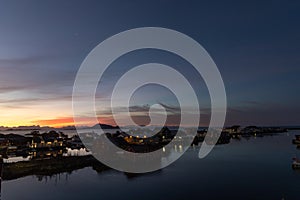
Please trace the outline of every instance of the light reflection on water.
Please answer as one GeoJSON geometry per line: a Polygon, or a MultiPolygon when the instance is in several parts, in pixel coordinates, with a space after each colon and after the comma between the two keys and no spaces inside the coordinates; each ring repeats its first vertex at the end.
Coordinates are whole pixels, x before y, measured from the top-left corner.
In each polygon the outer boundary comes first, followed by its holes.
{"type": "MultiPolygon", "coordinates": [[[[2,199],[15,199],[33,200],[42,199],[70,199],[74,200],[91,199],[130,199],[143,198],[144,200],[151,199],[247,199],[299,199],[300,177],[300,172],[291,169],[291,159],[295,156],[300,156],[300,152],[291,142],[295,133],[299,134],[299,131],[292,131],[287,134],[246,139],[242,138],[240,141],[232,140],[230,144],[216,146],[212,152],[204,159],[198,159],[198,147],[191,147],[184,155],[184,156],[166,168],[158,172],[136,176],[130,176],[126,174],[112,170],[102,171],[98,173],[91,167],[89,167],[71,172],[62,174],[59,179],[54,177],[45,179],[41,179],[36,176],[29,176],[13,180],[2,182],[2,199]]],[[[179,146],[174,146],[174,153],[181,151],[179,146]]]]}
{"type": "Polygon", "coordinates": [[[61,149],[56,151],[52,150],[44,151],[40,152],[32,151],[34,152],[29,152],[29,155],[24,157],[25,156],[10,156],[7,158],[3,158],[3,163],[9,163],[26,162],[30,161],[34,159],[39,158],[39,155],[36,154],[41,154],[45,155],[43,156],[44,158],[46,154],[46,156],[50,158],[55,157],[58,155],[62,155],[63,157],[78,156],[85,156],[93,154],[84,148],[76,149],[67,148],[64,150],[61,149]],[[62,152],[66,151],[65,152],[65,153],[62,152]]]}
{"type": "Polygon", "coordinates": [[[92,153],[88,151],[84,148],[76,149],[66,148],[67,152],[62,155],[65,156],[82,156],[91,155],[92,153]]]}
{"type": "Polygon", "coordinates": [[[30,161],[32,158],[32,156],[28,156],[24,158],[25,157],[19,156],[15,157],[5,158],[3,160],[4,163],[14,163],[24,161],[30,161]]]}

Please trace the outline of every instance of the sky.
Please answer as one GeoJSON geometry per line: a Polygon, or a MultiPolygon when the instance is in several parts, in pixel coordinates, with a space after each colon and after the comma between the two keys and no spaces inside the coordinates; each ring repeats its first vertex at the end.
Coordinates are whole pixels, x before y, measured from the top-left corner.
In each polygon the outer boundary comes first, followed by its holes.
{"type": "MultiPolygon", "coordinates": [[[[162,27],[177,30],[193,38],[203,46],[214,60],[222,76],[226,90],[228,107],[227,112],[226,125],[299,125],[300,119],[300,85],[298,76],[300,71],[300,1],[197,1],[157,0],[149,1],[140,0],[100,1],[64,1],[0,0],[0,126],[38,125],[59,127],[73,124],[72,109],[72,90],[77,71],[84,59],[95,46],[112,35],[129,29],[141,27],[162,27]]],[[[119,58],[111,65],[97,89],[96,102],[98,118],[101,123],[113,124],[114,122],[108,107],[112,88],[116,80],[125,72],[134,66],[149,62],[156,62],[170,65],[188,77],[194,88],[204,113],[200,125],[208,125],[210,104],[207,89],[200,76],[196,75],[187,62],[169,53],[156,50],[145,50],[130,53],[119,58]]],[[[151,104],[158,103],[165,106],[172,113],[175,121],[178,113],[176,97],[166,89],[153,85],[139,89],[132,99],[131,112],[139,124],[147,123],[147,112],[151,104]]],[[[82,118],[82,125],[87,124],[89,120],[82,118]]]]}

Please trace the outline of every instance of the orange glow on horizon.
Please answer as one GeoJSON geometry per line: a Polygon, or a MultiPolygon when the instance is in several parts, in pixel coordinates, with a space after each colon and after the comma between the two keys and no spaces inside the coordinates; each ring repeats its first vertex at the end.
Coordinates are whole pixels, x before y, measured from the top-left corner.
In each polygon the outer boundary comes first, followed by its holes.
{"type": "MultiPolygon", "coordinates": [[[[73,117],[60,117],[62,118],[57,118],[38,120],[34,121],[34,124],[37,124],[41,126],[48,126],[56,128],[59,128],[67,126],[73,126],[75,125],[73,117]]],[[[85,117],[87,118],[81,118],[80,120],[80,124],[78,124],[76,125],[83,126],[93,126],[96,124],[92,123],[91,122],[91,118],[85,117]]],[[[114,121],[110,119],[108,119],[98,118],[98,122],[104,124],[115,125],[114,121]]]]}
{"type": "MultiPolygon", "coordinates": [[[[38,125],[42,127],[49,126],[49,127],[58,128],[69,126],[73,126],[75,125],[73,117],[56,117],[58,118],[43,119],[39,120],[35,120],[27,121],[26,119],[10,121],[3,121],[0,123],[0,127],[10,127],[29,126],[36,126],[38,125]]],[[[78,124],[76,125],[83,126],[92,126],[96,125],[92,123],[91,122],[90,118],[81,118],[80,120],[80,124],[78,124]]],[[[101,120],[99,116],[98,121],[98,122],[104,124],[115,125],[115,121],[110,118],[101,118],[101,120]]]]}
{"type": "MultiPolygon", "coordinates": [[[[21,120],[7,121],[3,121],[0,123],[0,127],[9,127],[30,126],[35,126],[39,125],[41,127],[47,127],[60,128],[70,126],[75,126],[74,120],[72,116],[68,116],[64,117],[60,117],[45,119],[41,119],[26,121],[26,119],[22,118],[19,119],[21,120]]],[[[91,120],[94,118],[85,117],[81,117],[83,118],[79,118],[80,123],[77,123],[78,126],[94,126],[95,124],[95,120],[91,120]]],[[[106,116],[104,117],[98,117],[98,123],[112,125],[112,126],[116,126],[117,125],[114,120],[112,116],[106,116]]],[[[171,126],[176,126],[179,124],[168,123],[170,124],[165,124],[171,126]]],[[[141,122],[144,122],[142,121],[141,121],[137,124],[146,124],[141,122]]],[[[126,126],[125,124],[121,124],[121,126],[126,126]]],[[[205,126],[207,125],[202,125],[205,126]]]]}
{"type": "Polygon", "coordinates": [[[57,128],[65,126],[70,126],[74,125],[74,121],[72,117],[63,117],[65,118],[60,118],[46,119],[34,121],[35,124],[37,124],[41,126],[49,126],[57,128]]]}

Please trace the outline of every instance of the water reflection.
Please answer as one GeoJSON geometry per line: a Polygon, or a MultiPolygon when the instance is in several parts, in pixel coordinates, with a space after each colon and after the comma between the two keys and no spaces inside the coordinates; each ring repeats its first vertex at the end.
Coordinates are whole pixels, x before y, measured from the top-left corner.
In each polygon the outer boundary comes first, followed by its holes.
{"type": "MultiPolygon", "coordinates": [[[[108,167],[100,163],[92,156],[92,152],[101,153],[105,153],[106,149],[102,142],[101,138],[107,136],[107,135],[97,135],[93,132],[89,132],[80,138],[76,136],[69,137],[61,132],[51,131],[43,133],[39,133],[38,131],[34,131],[24,136],[13,134],[3,135],[2,144],[0,154],[1,163],[3,163],[1,176],[3,180],[10,180],[30,175],[34,175],[40,178],[46,176],[52,176],[63,173],[69,173],[75,170],[90,167],[96,171],[101,172],[109,169],[108,167]],[[86,149],[80,139],[85,138],[87,145],[93,146],[86,149]]],[[[145,136],[139,140],[133,138],[131,142],[125,143],[134,151],[150,151],[170,142],[173,138],[176,133],[165,128],[155,137],[149,138],[145,136]]],[[[161,158],[161,164],[166,160],[178,157],[182,153],[184,152],[184,144],[185,138],[175,136],[175,147],[167,149],[168,148],[163,147],[161,158]]],[[[124,141],[131,139],[129,136],[117,131],[116,134],[108,134],[108,136],[113,142],[124,147],[124,141]]],[[[122,157],[122,151],[118,155],[122,157]]]]}
{"type": "Polygon", "coordinates": [[[85,148],[76,149],[66,148],[66,153],[65,153],[62,155],[66,157],[69,156],[83,156],[92,155],[92,153],[85,148]]]}
{"type": "MultiPolygon", "coordinates": [[[[296,134],[291,132],[287,134],[265,137],[242,137],[233,141],[228,145],[217,146],[211,154],[204,160],[199,160],[197,156],[199,146],[192,146],[182,158],[169,167],[157,172],[145,174],[134,174],[118,172],[107,167],[100,163],[91,156],[91,152],[83,148],[73,149],[72,148],[31,151],[25,156],[8,155],[4,160],[2,176],[6,199],[19,199],[23,196],[33,200],[38,199],[42,196],[49,199],[93,199],[99,196],[109,199],[120,199],[126,193],[128,199],[134,198],[133,194],[140,195],[150,187],[154,187],[145,199],[153,199],[163,194],[164,199],[175,199],[182,198],[185,192],[190,192],[190,198],[198,198],[199,193],[206,195],[203,199],[242,199],[249,194],[252,199],[267,194],[270,199],[281,199],[284,195],[285,199],[298,199],[300,171],[293,171],[291,167],[291,158],[300,154],[299,150],[291,144],[296,134]],[[74,187],[84,190],[84,192],[74,194],[74,187]],[[38,196],[30,197],[33,192],[38,196]],[[17,189],[21,195],[15,193],[17,189]],[[51,196],[53,191],[57,193],[51,196]],[[59,187],[53,186],[59,184],[59,187]]],[[[174,145],[169,153],[164,156],[163,161],[180,152],[185,149],[179,144],[174,145]]]]}
{"type": "MultiPolygon", "coordinates": [[[[9,181],[6,178],[4,182],[5,193],[2,194],[7,199],[22,199],[20,198],[35,200],[40,199],[42,195],[44,199],[94,199],[98,197],[106,199],[133,199],[137,196],[144,195],[143,199],[147,200],[161,198],[166,199],[184,199],[185,194],[189,194],[189,199],[198,199],[199,195],[204,199],[283,199],[298,199],[300,173],[291,169],[291,159],[295,154],[300,153],[291,143],[295,135],[291,132],[289,136],[285,135],[266,137],[254,139],[242,138],[239,140],[233,140],[229,145],[217,146],[214,150],[204,161],[198,159],[197,154],[199,147],[195,146],[191,147],[182,159],[179,160],[171,166],[161,171],[154,173],[141,175],[121,173],[91,162],[82,160],[81,162],[90,162],[89,166],[62,172],[62,171],[49,175],[36,171],[34,176],[27,176],[16,181],[9,181]],[[145,195],[145,191],[151,191],[145,195]],[[14,192],[18,189],[18,193],[14,192]],[[32,196],[33,193],[37,195],[32,196]]],[[[175,145],[173,149],[175,154],[175,148],[179,151],[179,145],[175,145]]]]}

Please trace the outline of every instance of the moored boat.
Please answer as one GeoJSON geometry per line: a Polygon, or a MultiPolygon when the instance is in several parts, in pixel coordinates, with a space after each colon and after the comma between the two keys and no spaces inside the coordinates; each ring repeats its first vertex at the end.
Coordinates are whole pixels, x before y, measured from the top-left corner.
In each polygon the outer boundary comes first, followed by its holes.
{"type": "Polygon", "coordinates": [[[300,160],[296,159],[298,158],[293,158],[292,168],[295,169],[300,169],[300,160]]]}
{"type": "Polygon", "coordinates": [[[300,140],[296,139],[294,139],[292,140],[293,144],[300,144],[300,140]]]}
{"type": "Polygon", "coordinates": [[[295,135],[295,138],[292,140],[293,144],[298,144],[296,145],[300,144],[300,135],[295,135]]]}
{"type": "Polygon", "coordinates": [[[295,138],[298,140],[300,140],[300,135],[295,135],[295,138]]]}

